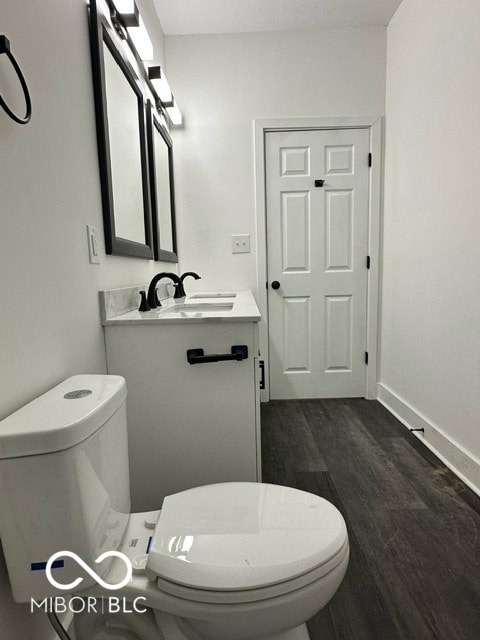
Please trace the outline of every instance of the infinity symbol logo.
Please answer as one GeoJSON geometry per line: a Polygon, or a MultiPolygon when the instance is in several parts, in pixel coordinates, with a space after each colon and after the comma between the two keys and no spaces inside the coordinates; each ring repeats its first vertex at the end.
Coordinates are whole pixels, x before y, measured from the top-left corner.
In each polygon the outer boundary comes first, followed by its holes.
{"type": "Polygon", "coordinates": [[[111,584],[106,582],[94,571],[76,554],[70,551],[60,551],[52,555],[49,559],[46,566],[46,574],[49,581],[52,585],[59,589],[66,590],[74,590],[83,580],[82,576],[68,584],[61,584],[53,577],[51,569],[55,560],[61,557],[67,556],[73,559],[100,585],[104,588],[110,590],[120,589],[126,585],[131,579],[132,575],[132,566],[128,557],[123,553],[116,551],[107,551],[100,555],[94,562],[98,564],[107,558],[112,557],[118,557],[125,563],[127,571],[125,578],[120,582],[116,584],[111,584]]]}

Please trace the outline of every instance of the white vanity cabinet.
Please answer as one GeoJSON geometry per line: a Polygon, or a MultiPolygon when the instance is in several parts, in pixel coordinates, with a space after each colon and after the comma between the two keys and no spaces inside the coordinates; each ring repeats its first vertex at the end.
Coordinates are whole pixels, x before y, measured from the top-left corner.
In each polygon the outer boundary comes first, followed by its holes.
{"type": "Polygon", "coordinates": [[[258,321],[209,321],[199,322],[108,324],[105,328],[108,373],[121,375],[126,378],[132,507],[133,511],[157,509],[166,495],[199,485],[219,482],[260,480],[260,441],[258,375],[258,321]],[[241,361],[223,361],[189,365],[186,352],[190,349],[203,349],[206,355],[230,353],[233,345],[246,345],[249,357],[241,361]]]}

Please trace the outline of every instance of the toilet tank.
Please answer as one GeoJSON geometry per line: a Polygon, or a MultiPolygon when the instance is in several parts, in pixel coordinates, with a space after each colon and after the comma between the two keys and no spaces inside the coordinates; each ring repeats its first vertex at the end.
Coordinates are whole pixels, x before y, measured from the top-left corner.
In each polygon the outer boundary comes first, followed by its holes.
{"type": "MultiPolygon", "coordinates": [[[[47,561],[55,553],[67,550],[75,553],[99,576],[105,575],[109,567],[108,560],[96,565],[95,561],[102,552],[117,550],[128,522],[130,507],[126,414],[126,385],[123,377],[107,375],[79,375],[68,379],[0,422],[0,535],[14,599],[18,602],[66,594],[49,583],[45,570],[47,561]]],[[[59,558],[51,572],[57,582],[66,585],[81,577],[77,592],[96,582],[73,558],[59,558]]]]}

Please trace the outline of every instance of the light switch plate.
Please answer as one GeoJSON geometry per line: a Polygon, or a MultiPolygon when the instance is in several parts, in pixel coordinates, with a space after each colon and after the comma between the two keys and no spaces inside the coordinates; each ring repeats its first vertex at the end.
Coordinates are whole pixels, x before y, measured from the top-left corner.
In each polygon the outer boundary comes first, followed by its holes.
{"type": "Polygon", "coordinates": [[[100,264],[100,258],[98,244],[98,230],[95,226],[87,225],[88,248],[89,250],[89,260],[91,264],[100,264]]]}
{"type": "Polygon", "coordinates": [[[231,235],[232,241],[232,253],[249,253],[251,249],[250,248],[250,234],[242,234],[238,235],[231,235]]]}

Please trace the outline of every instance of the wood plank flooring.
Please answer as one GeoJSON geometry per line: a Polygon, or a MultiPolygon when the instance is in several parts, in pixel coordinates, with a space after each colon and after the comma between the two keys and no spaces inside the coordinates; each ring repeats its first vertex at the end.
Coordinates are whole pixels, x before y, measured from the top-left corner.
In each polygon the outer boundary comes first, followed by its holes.
{"type": "Polygon", "coordinates": [[[472,492],[378,402],[360,399],[324,400],[273,401],[262,404],[262,447],[263,481],[295,487],[323,496],[339,508],[347,523],[351,548],[350,562],[345,579],[332,601],[309,622],[310,640],[480,640],[480,498],[472,492]]]}

